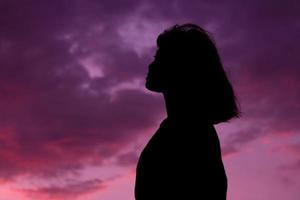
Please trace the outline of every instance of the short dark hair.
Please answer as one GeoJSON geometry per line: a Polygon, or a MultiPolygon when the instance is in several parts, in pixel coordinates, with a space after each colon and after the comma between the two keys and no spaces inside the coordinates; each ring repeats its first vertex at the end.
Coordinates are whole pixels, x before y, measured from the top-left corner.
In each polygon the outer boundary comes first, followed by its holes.
{"type": "Polygon", "coordinates": [[[172,75],[170,79],[178,86],[190,89],[200,97],[197,98],[202,110],[205,109],[205,115],[215,124],[228,121],[233,118],[240,116],[240,111],[238,103],[231,84],[225,72],[216,47],[214,42],[209,35],[209,33],[202,28],[194,24],[185,24],[181,25],[175,25],[166,30],[157,37],[157,45],[159,49],[166,49],[168,62],[168,70],[172,75]],[[200,90],[200,93],[196,93],[200,90]]]}

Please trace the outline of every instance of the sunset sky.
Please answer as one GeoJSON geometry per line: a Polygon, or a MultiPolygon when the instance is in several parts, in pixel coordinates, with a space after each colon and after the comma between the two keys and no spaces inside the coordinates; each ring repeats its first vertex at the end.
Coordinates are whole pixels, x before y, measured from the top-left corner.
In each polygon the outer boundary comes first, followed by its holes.
{"type": "Polygon", "coordinates": [[[189,0],[47,0],[0,0],[0,200],[134,200],[133,191],[137,159],[144,146],[166,115],[162,96],[148,91],[144,88],[147,65],[152,61],[156,46],[156,37],[165,29],[174,24],[195,23],[208,30],[216,42],[225,69],[237,94],[242,110],[242,117],[216,126],[222,147],[223,159],[229,183],[228,200],[300,200],[300,4],[298,0],[242,0],[217,1],[189,0]]]}

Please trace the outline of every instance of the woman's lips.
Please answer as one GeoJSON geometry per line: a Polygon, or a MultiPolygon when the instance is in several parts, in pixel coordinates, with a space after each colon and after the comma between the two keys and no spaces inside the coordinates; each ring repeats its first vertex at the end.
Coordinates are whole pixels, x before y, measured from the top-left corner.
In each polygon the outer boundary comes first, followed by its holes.
{"type": "Polygon", "coordinates": [[[146,76],[146,81],[149,81],[150,77],[149,79],[149,75],[146,76]]]}

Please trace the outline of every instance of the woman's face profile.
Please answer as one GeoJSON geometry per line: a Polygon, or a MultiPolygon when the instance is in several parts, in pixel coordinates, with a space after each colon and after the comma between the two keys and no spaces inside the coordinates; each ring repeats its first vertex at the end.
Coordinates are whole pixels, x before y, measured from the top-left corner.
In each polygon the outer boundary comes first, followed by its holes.
{"type": "Polygon", "coordinates": [[[156,52],[154,57],[154,61],[148,66],[148,73],[146,79],[146,83],[145,85],[148,90],[156,92],[162,92],[166,89],[168,77],[167,79],[167,73],[168,75],[166,68],[167,68],[166,55],[166,50],[162,50],[161,48],[158,48],[156,52]]]}

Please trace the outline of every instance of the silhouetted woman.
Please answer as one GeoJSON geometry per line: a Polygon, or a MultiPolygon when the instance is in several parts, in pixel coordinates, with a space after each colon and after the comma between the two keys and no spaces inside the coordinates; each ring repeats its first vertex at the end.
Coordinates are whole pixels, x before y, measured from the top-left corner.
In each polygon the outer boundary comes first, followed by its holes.
{"type": "Polygon", "coordinates": [[[168,117],[161,123],[159,128],[141,153],[136,172],[135,195],[136,200],[170,200],[181,199],[186,200],[190,199],[197,200],[226,200],[227,179],[222,160],[219,140],[215,129],[213,125],[239,116],[239,111],[233,89],[224,71],[216,48],[206,31],[194,24],[186,24],[182,25],[176,25],[166,30],[157,37],[157,49],[154,61],[149,66],[149,71],[146,80],[146,88],[152,91],[163,93],[168,117]]]}

